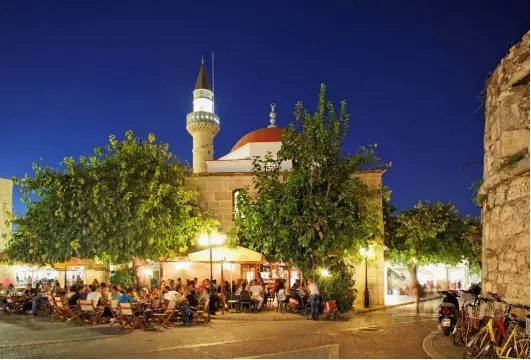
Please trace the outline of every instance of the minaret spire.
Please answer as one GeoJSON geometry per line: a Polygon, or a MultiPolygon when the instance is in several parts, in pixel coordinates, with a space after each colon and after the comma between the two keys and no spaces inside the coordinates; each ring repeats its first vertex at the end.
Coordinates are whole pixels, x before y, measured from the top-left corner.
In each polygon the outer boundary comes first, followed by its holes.
{"type": "Polygon", "coordinates": [[[271,104],[270,121],[270,126],[269,124],[268,128],[275,128],[277,127],[276,122],[276,111],[275,113],[276,104],[274,103],[271,104]]]}
{"type": "Polygon", "coordinates": [[[204,62],[204,58],[202,55],[201,64],[194,91],[193,92],[193,111],[187,115],[187,124],[186,128],[193,138],[193,169],[194,173],[204,173],[208,171],[207,166],[207,161],[213,160],[214,149],[213,148],[213,139],[220,129],[219,122],[219,117],[214,113],[213,102],[213,93],[209,82],[206,68],[204,62]]]}

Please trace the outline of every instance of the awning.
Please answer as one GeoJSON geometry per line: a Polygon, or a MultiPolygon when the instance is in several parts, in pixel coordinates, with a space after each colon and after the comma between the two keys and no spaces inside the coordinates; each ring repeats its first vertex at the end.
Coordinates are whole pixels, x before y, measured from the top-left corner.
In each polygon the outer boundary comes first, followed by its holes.
{"type": "MultiPolygon", "coordinates": [[[[262,254],[243,247],[238,246],[234,248],[230,248],[226,246],[221,246],[212,248],[212,261],[215,262],[225,261],[226,262],[261,262],[265,260],[265,258],[262,254]]],[[[189,254],[189,260],[197,262],[210,262],[210,249],[204,250],[189,254]]]]}
{"type": "Polygon", "coordinates": [[[69,262],[58,263],[54,264],[54,268],[57,269],[61,270],[65,268],[77,266],[87,266],[94,265],[94,261],[91,259],[85,259],[71,258],[69,262]]]}

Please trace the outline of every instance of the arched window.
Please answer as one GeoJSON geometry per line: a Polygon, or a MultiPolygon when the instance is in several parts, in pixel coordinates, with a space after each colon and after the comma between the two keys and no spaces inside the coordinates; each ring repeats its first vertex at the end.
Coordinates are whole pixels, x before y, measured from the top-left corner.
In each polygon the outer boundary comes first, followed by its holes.
{"type": "Polygon", "coordinates": [[[232,196],[233,214],[233,219],[236,219],[237,214],[239,213],[238,204],[238,196],[240,192],[241,189],[236,189],[235,191],[234,189],[232,196]]]}

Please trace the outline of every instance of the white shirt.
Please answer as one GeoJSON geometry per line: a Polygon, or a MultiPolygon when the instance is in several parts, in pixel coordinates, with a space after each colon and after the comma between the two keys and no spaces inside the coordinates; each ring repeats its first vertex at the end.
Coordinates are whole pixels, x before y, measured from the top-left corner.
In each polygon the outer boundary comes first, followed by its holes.
{"type": "Polygon", "coordinates": [[[310,286],[310,295],[319,295],[319,291],[317,286],[316,283],[311,283],[310,286]]]}
{"type": "Polygon", "coordinates": [[[257,285],[254,285],[250,287],[250,291],[252,296],[254,297],[257,296],[261,296],[263,291],[263,288],[261,286],[257,285]]]}
{"type": "Polygon", "coordinates": [[[101,293],[99,292],[90,292],[87,296],[87,300],[92,300],[94,306],[97,306],[99,301],[101,297],[101,293]]]}
{"type": "Polygon", "coordinates": [[[164,299],[169,301],[177,297],[180,294],[176,291],[172,290],[164,294],[164,299]]]}

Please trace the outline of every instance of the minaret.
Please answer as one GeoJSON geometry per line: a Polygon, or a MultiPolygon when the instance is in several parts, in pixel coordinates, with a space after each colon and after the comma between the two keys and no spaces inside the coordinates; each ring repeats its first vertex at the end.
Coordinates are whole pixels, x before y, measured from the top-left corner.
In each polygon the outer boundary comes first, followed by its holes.
{"type": "Polygon", "coordinates": [[[193,111],[187,115],[187,124],[186,128],[193,138],[193,173],[203,173],[207,172],[207,165],[206,161],[213,160],[214,151],[213,146],[213,139],[220,129],[219,122],[219,117],[213,111],[213,93],[211,90],[203,58],[193,94],[193,111]]]}

